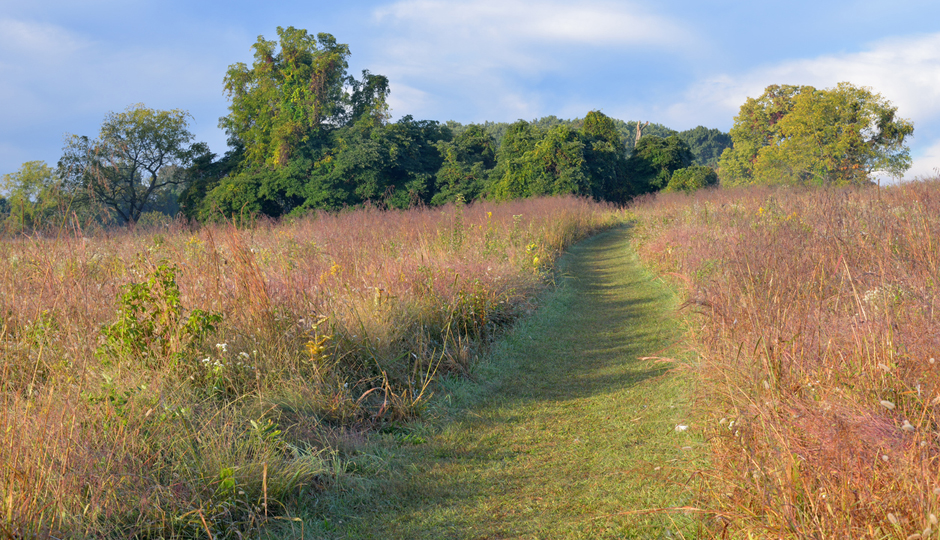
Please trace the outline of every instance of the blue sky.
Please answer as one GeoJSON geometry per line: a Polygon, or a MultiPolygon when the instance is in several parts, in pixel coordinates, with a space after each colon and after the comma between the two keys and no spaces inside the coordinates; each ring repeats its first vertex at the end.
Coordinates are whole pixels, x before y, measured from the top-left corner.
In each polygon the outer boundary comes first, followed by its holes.
{"type": "Polygon", "coordinates": [[[826,89],[842,81],[871,87],[897,106],[901,115],[916,124],[911,146],[914,165],[906,178],[931,175],[940,163],[940,4],[934,0],[773,2],[661,0],[657,1],[405,0],[272,2],[173,0],[0,0],[0,174],[14,172],[24,161],[43,160],[53,165],[59,159],[65,133],[95,136],[106,114],[139,102],[158,109],[185,109],[194,117],[190,129],[217,154],[225,152],[225,135],[216,125],[228,106],[221,84],[228,65],[252,60],[251,46],[259,35],[275,40],[277,25],[330,33],[351,47],[350,72],[357,75],[363,68],[390,77],[392,116],[460,122],[509,121],[552,115],[573,119],[595,109],[622,120],[649,120],[680,130],[702,125],[727,131],[745,98],[758,96],[769,84],[807,84],[826,89]]]}

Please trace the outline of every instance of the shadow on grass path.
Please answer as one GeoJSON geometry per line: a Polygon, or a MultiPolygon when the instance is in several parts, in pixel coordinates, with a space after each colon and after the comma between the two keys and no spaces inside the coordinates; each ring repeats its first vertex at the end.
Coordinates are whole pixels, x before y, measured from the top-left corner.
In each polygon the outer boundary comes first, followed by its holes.
{"type": "Polygon", "coordinates": [[[473,381],[450,384],[448,419],[407,445],[393,438],[355,462],[365,481],[338,486],[341,494],[320,501],[314,512],[321,517],[315,537],[354,538],[448,538],[488,539],[515,538],[694,538],[696,524],[677,512],[635,513],[646,509],[680,506],[691,503],[685,485],[699,450],[693,431],[676,432],[676,425],[686,422],[689,392],[687,377],[679,370],[668,370],[669,364],[639,358],[668,355],[680,336],[672,293],[640,266],[629,244],[629,228],[619,226],[578,244],[559,262],[563,277],[560,288],[547,296],[537,313],[515,327],[499,344],[491,360],[476,372],[473,381]]]}

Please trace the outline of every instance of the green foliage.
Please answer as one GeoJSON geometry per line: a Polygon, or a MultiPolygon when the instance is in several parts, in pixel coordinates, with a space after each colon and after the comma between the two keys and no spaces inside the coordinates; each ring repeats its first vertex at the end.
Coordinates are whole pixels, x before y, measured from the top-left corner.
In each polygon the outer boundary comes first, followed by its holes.
{"type": "Polygon", "coordinates": [[[62,189],[61,183],[54,170],[42,161],[31,161],[23,164],[19,171],[3,175],[0,187],[7,195],[5,224],[8,230],[27,231],[42,227],[44,225],[53,225],[56,219],[64,217],[69,201],[62,189]]]}
{"type": "Polygon", "coordinates": [[[304,190],[305,199],[301,208],[338,208],[344,205],[360,204],[366,201],[381,202],[391,207],[406,208],[412,205],[430,202],[433,194],[435,175],[443,163],[436,145],[451,138],[450,130],[433,121],[416,121],[409,115],[392,124],[378,124],[369,117],[364,117],[354,124],[337,130],[333,135],[332,146],[314,166],[304,190]]]}
{"type": "Polygon", "coordinates": [[[147,281],[125,285],[119,299],[118,320],[102,328],[104,343],[99,350],[99,354],[136,358],[151,362],[165,358],[178,360],[196,340],[213,332],[222,319],[221,315],[197,309],[191,310],[188,317],[184,317],[179,288],[176,282],[176,268],[168,263],[161,263],[151,274],[147,281]]]}
{"type": "Polygon", "coordinates": [[[197,204],[192,205],[190,197],[186,199],[187,211],[204,221],[216,221],[234,216],[262,214],[273,217],[279,217],[288,213],[299,207],[304,202],[308,181],[315,163],[311,157],[303,156],[291,160],[283,167],[273,170],[262,168],[247,170],[218,179],[208,178],[203,189],[213,186],[197,204]]]}
{"type": "Polygon", "coordinates": [[[541,195],[572,194],[590,195],[589,175],[585,169],[584,144],[578,132],[563,125],[558,125],[545,132],[523,120],[511,125],[498,152],[499,159],[491,189],[492,195],[499,200],[503,200],[541,195]]]}
{"type": "Polygon", "coordinates": [[[321,33],[315,37],[300,29],[277,27],[279,42],[265,40],[261,35],[253,47],[255,60],[251,68],[242,63],[231,65],[224,80],[224,87],[231,100],[230,114],[220,120],[220,126],[244,144],[246,164],[249,169],[264,166],[283,167],[295,156],[301,145],[321,136],[324,129],[341,122],[346,113],[343,103],[349,47],[338,43],[331,34],[321,33]]]}
{"type": "Polygon", "coordinates": [[[245,213],[277,217],[311,208],[335,209],[369,200],[386,200],[396,207],[430,200],[434,174],[441,163],[432,144],[442,137],[434,122],[415,122],[408,116],[392,126],[387,125],[388,111],[386,100],[389,91],[387,78],[363,70],[361,81],[346,75],[348,45],[338,44],[333,36],[321,32],[315,38],[303,30],[278,27],[279,42],[257,39],[254,65],[235,64],[230,67],[224,85],[231,100],[230,113],[219,122],[229,133],[232,151],[221,161],[200,163],[194,179],[182,198],[185,214],[207,221],[245,213]]]}
{"type": "Polygon", "coordinates": [[[215,161],[216,155],[208,152],[197,157],[186,172],[187,184],[178,199],[180,209],[187,218],[194,219],[200,218],[207,220],[213,216],[201,214],[203,203],[208,193],[218,186],[222,179],[231,175],[244,156],[244,147],[237,138],[230,138],[228,142],[231,148],[221,159],[215,161]]]}
{"type": "Polygon", "coordinates": [[[580,124],[580,130],[571,129],[571,123],[557,122],[549,130],[542,130],[537,125],[520,120],[509,127],[498,150],[497,166],[493,171],[489,194],[501,200],[540,195],[571,194],[590,196],[599,199],[623,201],[634,193],[627,175],[628,167],[623,143],[616,121],[597,111],[591,111],[580,124]]]}
{"type": "Polygon", "coordinates": [[[871,183],[871,173],[882,171],[899,178],[910,166],[909,148],[903,142],[914,132],[911,121],[896,117],[896,107],[880,95],[867,88],[841,83],[836,88],[821,90],[808,86],[769,86],[758,99],[749,98],[741,108],[730,133],[735,145],[723,153],[720,162],[721,182],[728,185],[763,184],[846,185],[871,183]]]}
{"type": "MultiPolygon", "coordinates": [[[[360,81],[346,75],[349,50],[328,34],[309,35],[305,30],[278,28],[278,42],[257,38],[254,65],[232,64],[225,79],[225,88],[231,100],[230,113],[219,122],[229,132],[232,151],[217,163],[211,155],[196,161],[186,172],[190,184],[180,198],[185,215],[207,221],[244,214],[262,214],[274,217],[305,212],[310,209],[338,209],[370,202],[401,208],[416,204],[442,204],[460,199],[468,202],[485,196],[503,200],[540,195],[573,194],[620,202],[638,194],[666,186],[672,171],[691,163],[655,163],[653,177],[634,180],[626,156],[635,139],[637,123],[612,119],[594,110],[581,119],[566,120],[553,116],[510,124],[489,122],[467,126],[454,122],[415,121],[410,115],[392,124],[388,123],[388,79],[364,70],[360,81]]],[[[643,133],[671,137],[677,132],[648,122],[643,133]]],[[[714,142],[715,133],[705,133],[703,148],[714,142]]]]}
{"type": "Polygon", "coordinates": [[[664,191],[684,191],[688,192],[718,184],[718,175],[711,167],[699,165],[694,165],[674,171],[668,184],[664,191]]]}
{"type": "Polygon", "coordinates": [[[443,140],[438,143],[437,148],[444,160],[436,175],[435,182],[437,191],[432,198],[432,204],[438,205],[458,200],[470,201],[479,197],[486,188],[489,177],[496,164],[496,140],[480,125],[474,124],[469,126],[450,141],[443,140]]]}
{"type": "Polygon", "coordinates": [[[690,166],[693,161],[693,155],[688,145],[675,134],[664,139],[656,136],[644,136],[637,144],[628,162],[628,167],[630,178],[633,184],[634,194],[642,194],[662,189],[667,186],[674,172],[690,166]]]}
{"type": "Polygon", "coordinates": [[[712,167],[716,167],[723,151],[732,146],[732,140],[729,134],[716,129],[710,129],[703,126],[698,126],[695,128],[678,133],[678,137],[687,143],[694,156],[694,163],[698,165],[706,165],[712,167]]]}
{"type": "Polygon", "coordinates": [[[591,111],[585,117],[581,130],[581,136],[585,146],[585,166],[590,185],[590,193],[594,198],[623,202],[631,193],[630,183],[627,177],[627,160],[622,137],[615,120],[597,111],[591,111]]]}
{"type": "Polygon", "coordinates": [[[209,152],[204,143],[191,144],[194,135],[188,131],[189,113],[179,109],[164,111],[147,108],[141,103],[129,107],[122,113],[109,113],[102,125],[98,139],[92,140],[85,136],[67,135],[65,152],[58,165],[58,175],[63,180],[66,190],[75,193],[88,193],[107,207],[123,222],[136,222],[144,211],[165,191],[185,180],[184,170],[198,157],[209,152]]]}

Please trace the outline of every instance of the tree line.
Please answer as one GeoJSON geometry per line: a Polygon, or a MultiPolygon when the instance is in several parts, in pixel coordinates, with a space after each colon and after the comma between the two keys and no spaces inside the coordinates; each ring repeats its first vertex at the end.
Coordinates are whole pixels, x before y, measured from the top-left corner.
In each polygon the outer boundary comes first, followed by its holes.
{"type": "Polygon", "coordinates": [[[186,110],[159,111],[139,104],[106,116],[97,139],[70,134],[56,168],[32,161],[2,179],[6,197],[0,203],[8,226],[26,230],[54,220],[90,220],[135,223],[150,216],[183,214],[192,219],[208,221],[249,214],[283,217],[320,209],[333,210],[369,202],[396,208],[483,199],[502,200],[540,195],[575,194],[618,203],[658,190],[691,190],[718,184],[789,183],[868,183],[874,170],[902,174],[911,163],[904,141],[914,131],[910,122],[896,117],[896,109],[877,93],[845,83],[832,90],[773,85],[758,99],[747,99],[730,133],[701,127],[679,133],[659,124],[625,122],[592,110],[580,119],[564,120],[551,116],[531,121],[473,124],[403,118],[392,123],[388,110],[389,80],[365,70],[358,79],[348,73],[349,48],[327,33],[315,35],[293,27],[277,29],[278,40],[257,39],[253,64],[236,63],[229,67],[223,82],[231,106],[219,125],[228,135],[228,151],[220,157],[193,139],[186,110]]]}

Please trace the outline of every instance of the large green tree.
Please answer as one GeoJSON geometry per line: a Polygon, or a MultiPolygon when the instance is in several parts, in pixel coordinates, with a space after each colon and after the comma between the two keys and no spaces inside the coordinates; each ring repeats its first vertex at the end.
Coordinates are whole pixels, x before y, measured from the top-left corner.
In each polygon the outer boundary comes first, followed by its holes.
{"type": "MultiPolygon", "coordinates": [[[[206,220],[242,212],[261,213],[275,217],[308,208],[337,208],[373,197],[368,184],[378,178],[388,181],[388,159],[406,161],[413,147],[399,141],[411,127],[400,124],[388,131],[388,78],[363,71],[360,81],[346,74],[349,48],[329,34],[321,33],[314,36],[302,29],[278,27],[278,41],[266,40],[260,36],[253,47],[255,59],[251,66],[241,63],[231,65],[223,83],[231,101],[229,114],[220,119],[220,125],[228,132],[232,149],[224,164],[205,163],[199,178],[183,196],[188,213],[206,220]],[[373,166],[377,168],[374,178],[362,171],[373,166]]],[[[420,192],[419,198],[429,200],[428,187],[420,190],[410,178],[409,190],[420,192]]],[[[405,182],[397,178],[387,184],[399,189],[405,182]]],[[[431,184],[432,172],[421,180],[427,185],[431,184]]],[[[384,186],[376,198],[382,198],[388,186],[384,186]]]]}
{"type": "Polygon", "coordinates": [[[845,185],[870,183],[872,174],[879,171],[899,178],[910,167],[911,161],[905,139],[913,134],[913,123],[897,116],[897,108],[882,96],[868,88],[841,83],[834,88],[819,90],[810,86],[769,86],[758,99],[749,98],[741,108],[730,134],[735,145],[723,153],[719,165],[721,182],[726,185],[770,184],[845,185]]]}
{"type": "Polygon", "coordinates": [[[632,190],[627,177],[627,156],[623,140],[614,120],[598,111],[591,111],[584,118],[580,132],[584,145],[585,166],[590,186],[590,195],[597,199],[603,199],[621,202],[625,200],[632,190]]]}
{"type": "Polygon", "coordinates": [[[231,101],[230,114],[220,120],[220,126],[239,139],[245,148],[245,158],[250,166],[268,165],[274,167],[285,166],[302,144],[320,136],[323,129],[341,123],[347,112],[343,105],[349,47],[338,43],[332,35],[324,33],[313,36],[303,29],[277,27],[279,41],[267,40],[259,36],[254,46],[254,64],[250,67],[241,62],[230,66],[224,80],[224,88],[231,101]]]}
{"type": "Polygon", "coordinates": [[[205,143],[192,143],[194,136],[188,129],[189,113],[179,109],[165,111],[147,108],[142,104],[136,104],[119,113],[112,112],[105,118],[97,140],[85,136],[67,135],[63,156],[58,163],[58,174],[68,191],[75,193],[83,191],[88,193],[99,203],[108,207],[121,222],[135,222],[161,192],[186,181],[184,172],[198,156],[208,153],[205,143]]]}

